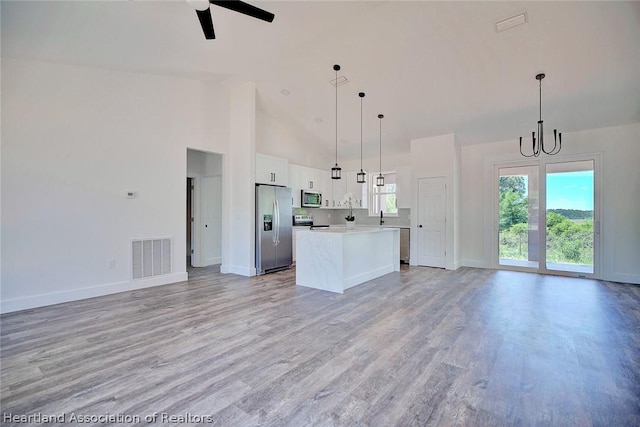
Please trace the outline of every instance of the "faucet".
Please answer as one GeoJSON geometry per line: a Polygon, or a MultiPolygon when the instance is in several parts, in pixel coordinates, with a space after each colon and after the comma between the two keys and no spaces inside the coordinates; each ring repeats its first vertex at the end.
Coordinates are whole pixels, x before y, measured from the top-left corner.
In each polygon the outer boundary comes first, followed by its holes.
{"type": "Polygon", "coordinates": [[[380,214],[380,225],[381,227],[384,223],[383,211],[381,209],[380,214]]]}

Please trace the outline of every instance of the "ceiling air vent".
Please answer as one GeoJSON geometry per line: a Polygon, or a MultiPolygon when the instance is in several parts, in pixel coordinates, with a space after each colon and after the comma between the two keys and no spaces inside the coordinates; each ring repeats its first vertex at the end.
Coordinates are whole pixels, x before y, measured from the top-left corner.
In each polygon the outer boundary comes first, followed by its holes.
{"type": "Polygon", "coordinates": [[[496,22],[495,26],[497,32],[501,32],[515,27],[527,23],[527,14],[528,13],[524,12],[517,15],[504,19],[500,21],[496,22]]]}
{"type": "Polygon", "coordinates": [[[334,87],[343,85],[349,82],[347,78],[344,76],[340,76],[336,79],[332,79],[330,82],[333,87],[334,85],[334,87]]]}

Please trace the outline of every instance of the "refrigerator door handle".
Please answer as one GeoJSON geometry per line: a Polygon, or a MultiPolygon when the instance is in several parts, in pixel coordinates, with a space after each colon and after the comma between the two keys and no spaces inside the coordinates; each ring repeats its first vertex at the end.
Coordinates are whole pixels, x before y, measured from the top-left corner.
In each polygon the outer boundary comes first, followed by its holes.
{"type": "Polygon", "coordinates": [[[274,246],[277,246],[279,242],[279,229],[280,225],[279,216],[279,208],[278,201],[276,198],[274,201],[274,218],[273,216],[274,223],[273,228],[274,232],[273,233],[273,240],[274,246]]]}
{"type": "Polygon", "coordinates": [[[276,200],[277,214],[277,235],[276,244],[278,245],[280,242],[280,229],[281,225],[280,220],[280,209],[279,202],[280,201],[276,200]]]}
{"type": "Polygon", "coordinates": [[[272,215],[272,243],[274,247],[276,244],[277,221],[276,210],[276,201],[274,198],[273,202],[272,211],[273,211],[272,215]]]}

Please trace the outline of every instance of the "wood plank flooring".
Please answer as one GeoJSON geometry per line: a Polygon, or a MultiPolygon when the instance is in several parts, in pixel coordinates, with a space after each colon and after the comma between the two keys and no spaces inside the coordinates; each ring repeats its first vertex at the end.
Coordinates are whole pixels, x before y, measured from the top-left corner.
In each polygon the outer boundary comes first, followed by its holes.
{"type": "Polygon", "coordinates": [[[17,425],[27,417],[35,424],[45,424],[43,416],[57,416],[72,424],[136,424],[248,426],[422,426],[429,425],[456,426],[545,425],[554,426],[640,426],[640,286],[513,272],[465,268],[455,271],[403,266],[401,270],[354,288],[341,295],[295,286],[295,270],[251,278],[219,274],[216,269],[193,269],[187,282],[1,315],[1,400],[3,425],[17,425]]]}

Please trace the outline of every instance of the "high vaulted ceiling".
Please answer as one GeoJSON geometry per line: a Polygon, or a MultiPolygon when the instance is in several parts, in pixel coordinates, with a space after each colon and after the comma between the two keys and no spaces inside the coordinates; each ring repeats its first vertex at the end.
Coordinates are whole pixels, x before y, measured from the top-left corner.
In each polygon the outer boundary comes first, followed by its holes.
{"type": "Polygon", "coordinates": [[[335,77],[332,64],[339,64],[350,82],[338,88],[340,155],[354,160],[360,154],[360,91],[364,91],[364,152],[378,146],[380,136],[377,115],[384,112],[383,137],[386,151],[408,152],[410,139],[453,133],[462,145],[514,139],[535,130],[539,107],[537,73],[547,73],[543,83],[542,112],[547,132],[556,127],[564,132],[640,122],[640,2],[556,2],[248,1],[275,14],[273,24],[256,20],[219,7],[211,6],[217,39],[205,40],[193,8],[185,1],[133,1],[69,2],[1,1],[2,56],[232,83],[250,80],[257,82],[259,107],[270,116],[291,124],[332,153],[335,142],[335,91],[329,82],[335,77]],[[526,11],[528,23],[503,32],[496,32],[495,22],[526,11]]]}

